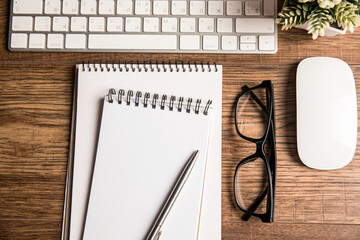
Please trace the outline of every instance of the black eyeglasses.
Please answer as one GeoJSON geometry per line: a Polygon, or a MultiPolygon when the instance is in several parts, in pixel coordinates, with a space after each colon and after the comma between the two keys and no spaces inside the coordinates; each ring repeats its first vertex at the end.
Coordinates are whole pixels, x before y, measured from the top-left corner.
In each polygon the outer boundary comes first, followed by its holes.
{"type": "Polygon", "coordinates": [[[272,82],[268,80],[255,87],[251,88],[244,86],[243,91],[240,95],[237,102],[235,117],[235,126],[237,134],[243,139],[256,144],[256,152],[240,161],[236,167],[234,175],[234,193],[237,206],[246,214],[241,218],[246,221],[252,216],[260,218],[262,222],[273,222],[274,218],[276,178],[276,162],[275,131],[274,102],[272,82]]]}

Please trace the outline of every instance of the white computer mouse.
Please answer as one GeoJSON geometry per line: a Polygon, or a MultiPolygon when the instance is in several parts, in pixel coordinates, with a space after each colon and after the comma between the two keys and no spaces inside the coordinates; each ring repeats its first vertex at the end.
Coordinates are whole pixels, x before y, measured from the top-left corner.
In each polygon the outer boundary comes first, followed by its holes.
{"type": "Polygon", "coordinates": [[[302,162],[307,166],[314,169],[329,170],[338,169],[343,167],[350,163],[355,153],[357,141],[357,103],[356,90],[354,78],[352,71],[349,65],[340,59],[327,57],[312,57],[301,61],[297,69],[296,90],[297,112],[297,147],[299,156],[302,162]]]}

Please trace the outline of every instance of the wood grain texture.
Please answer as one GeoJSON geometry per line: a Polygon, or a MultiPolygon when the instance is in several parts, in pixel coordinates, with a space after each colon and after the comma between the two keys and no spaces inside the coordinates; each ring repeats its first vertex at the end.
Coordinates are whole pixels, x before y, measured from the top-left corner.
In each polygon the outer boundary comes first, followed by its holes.
{"type": "Polygon", "coordinates": [[[329,38],[320,38],[314,42],[304,31],[295,29],[287,32],[279,31],[279,53],[272,55],[178,54],[68,53],[31,53],[11,52],[7,50],[7,37],[9,1],[0,1],[0,176],[0,239],[59,239],[60,235],[71,118],[72,98],[75,64],[90,61],[164,61],[216,62],[223,65],[222,205],[222,235],[224,240],[239,239],[360,239],[360,150],[358,145],[354,159],[346,168],[333,171],[318,171],[307,168],[301,162],[296,151],[296,125],[295,76],[297,64],[304,58],[312,56],[329,56],[341,58],[349,63],[354,73],[357,85],[357,94],[360,95],[360,32],[358,28],[354,34],[329,38]],[[243,85],[255,86],[267,78],[274,82],[278,166],[275,217],[275,223],[265,224],[252,217],[249,222],[240,221],[242,214],[237,208],[233,199],[232,186],[233,171],[239,160],[255,151],[254,146],[243,141],[236,135],[234,127],[234,106],[243,85]]]}

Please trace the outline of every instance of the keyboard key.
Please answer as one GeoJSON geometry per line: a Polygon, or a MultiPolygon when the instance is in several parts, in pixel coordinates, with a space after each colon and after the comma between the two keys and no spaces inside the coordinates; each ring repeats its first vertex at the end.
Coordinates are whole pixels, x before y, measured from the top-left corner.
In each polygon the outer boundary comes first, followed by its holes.
{"type": "Polygon", "coordinates": [[[223,15],[223,1],[209,1],[208,4],[208,14],[211,15],[223,15]]]}
{"type": "Polygon", "coordinates": [[[252,36],[248,35],[250,36],[241,36],[240,38],[240,42],[243,43],[256,43],[256,36],[252,36]]]}
{"type": "Polygon", "coordinates": [[[177,49],[177,35],[149,35],[143,34],[139,35],[123,34],[89,34],[89,41],[88,45],[89,49],[119,49],[117,50],[126,49],[131,49],[138,50],[136,49],[153,50],[173,50],[177,49]]]}
{"type": "Polygon", "coordinates": [[[48,34],[47,39],[47,48],[52,49],[62,49],[64,46],[64,35],[62,34],[48,34]]]}
{"type": "Polygon", "coordinates": [[[259,50],[268,51],[276,50],[275,49],[275,40],[274,36],[259,36],[259,50]]]}
{"type": "Polygon", "coordinates": [[[240,50],[245,51],[255,51],[256,49],[256,44],[254,43],[240,43],[240,50]]]}
{"type": "Polygon", "coordinates": [[[50,17],[46,17],[39,16],[35,17],[35,23],[34,27],[35,31],[50,31],[51,29],[51,19],[50,17]]]}
{"type": "Polygon", "coordinates": [[[79,1],[77,0],[63,0],[63,9],[62,7],[63,14],[78,14],[79,12],[79,1]]]}
{"type": "Polygon", "coordinates": [[[147,17],[149,18],[144,18],[144,32],[159,32],[159,18],[153,17],[147,17]]]}
{"type": "Polygon", "coordinates": [[[183,32],[195,32],[195,18],[181,18],[180,23],[180,31],[183,32]]]}
{"type": "Polygon", "coordinates": [[[107,31],[110,32],[122,32],[123,30],[123,19],[120,17],[108,17],[107,22],[107,31]]]}
{"type": "Polygon", "coordinates": [[[222,50],[237,50],[237,36],[222,36],[222,50]]]}
{"type": "Polygon", "coordinates": [[[105,18],[103,17],[90,17],[89,20],[89,31],[92,32],[101,32],[105,31],[105,18]]]}
{"type": "Polygon", "coordinates": [[[190,1],[190,15],[205,15],[205,1],[190,1]]]}
{"type": "Polygon", "coordinates": [[[218,50],[219,43],[218,36],[216,35],[204,35],[203,38],[203,49],[206,50],[218,50]]]}
{"type": "Polygon", "coordinates": [[[242,1],[227,1],[227,15],[242,15],[242,1]]]}
{"type": "Polygon", "coordinates": [[[118,0],[117,3],[117,14],[122,15],[131,15],[132,13],[133,5],[131,0],[118,0]]]}
{"type": "Polygon", "coordinates": [[[43,1],[41,0],[15,0],[17,1],[13,1],[13,13],[16,14],[41,14],[43,10],[43,1]]]}
{"type": "Polygon", "coordinates": [[[69,30],[69,18],[67,17],[54,17],[53,20],[53,31],[56,31],[65,32],[69,30]]]}
{"type": "Polygon", "coordinates": [[[274,30],[275,22],[273,18],[237,18],[236,21],[236,32],[239,33],[274,33],[274,30]]]}
{"type": "Polygon", "coordinates": [[[196,35],[180,35],[180,49],[183,50],[199,50],[200,48],[200,36],[196,35]]]}
{"type": "Polygon", "coordinates": [[[186,15],[187,13],[186,9],[187,7],[187,2],[182,0],[181,1],[173,0],[172,3],[171,14],[174,15],[186,15]]]}
{"type": "Polygon", "coordinates": [[[108,15],[110,15],[114,14],[115,10],[115,4],[114,0],[100,0],[99,3],[99,14],[108,15]]]}
{"type": "Polygon", "coordinates": [[[45,34],[30,34],[29,39],[29,48],[43,49],[45,48],[45,44],[46,38],[45,34]]]}
{"type": "Polygon", "coordinates": [[[140,32],[141,30],[141,18],[139,17],[127,17],[125,20],[125,31],[128,32],[140,32]]]}
{"type": "Polygon", "coordinates": [[[232,24],[233,20],[230,18],[218,18],[217,23],[217,31],[220,33],[228,33],[233,32],[233,28],[232,24]]]}
{"type": "Polygon", "coordinates": [[[177,18],[162,18],[162,32],[177,32],[177,18]]]}
{"type": "Polygon", "coordinates": [[[136,0],[135,3],[135,14],[138,15],[149,15],[150,13],[150,1],[148,0],[136,0]]]}
{"type": "Polygon", "coordinates": [[[86,35],[84,34],[66,34],[65,48],[70,49],[85,49],[86,45],[86,35]]]}
{"type": "Polygon", "coordinates": [[[21,33],[13,33],[11,36],[11,48],[27,48],[27,44],[28,40],[27,34],[21,33]]]}
{"type": "Polygon", "coordinates": [[[87,29],[87,18],[85,17],[72,17],[71,20],[71,31],[74,32],[85,32],[87,29]]]}
{"type": "Polygon", "coordinates": [[[60,0],[45,0],[45,11],[44,9],[45,14],[60,14],[60,0]]]}
{"type": "Polygon", "coordinates": [[[153,14],[156,15],[168,15],[169,11],[168,10],[168,1],[154,1],[153,4],[153,14]]]}
{"type": "Polygon", "coordinates": [[[97,1],[95,0],[81,0],[81,11],[80,9],[81,14],[88,14],[92,15],[96,14],[97,10],[97,1]]]}
{"type": "Polygon", "coordinates": [[[261,4],[260,6],[260,1],[246,1],[245,4],[245,15],[250,16],[259,16],[260,14],[260,10],[261,4]]]}
{"type": "Polygon", "coordinates": [[[215,22],[214,18],[199,18],[199,32],[214,32],[214,22],[215,22]]]}
{"type": "Polygon", "coordinates": [[[12,30],[15,31],[32,31],[33,27],[33,18],[29,16],[30,17],[20,16],[13,16],[12,19],[12,30]]]}
{"type": "Polygon", "coordinates": [[[272,0],[264,0],[264,16],[273,16],[275,13],[275,2],[272,0]]]}

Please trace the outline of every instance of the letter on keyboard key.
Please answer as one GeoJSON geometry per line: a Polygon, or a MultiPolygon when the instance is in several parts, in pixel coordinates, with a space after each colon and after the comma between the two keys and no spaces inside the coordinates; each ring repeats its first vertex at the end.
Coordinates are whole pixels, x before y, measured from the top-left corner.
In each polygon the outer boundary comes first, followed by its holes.
{"type": "Polygon", "coordinates": [[[208,1],[208,14],[211,15],[223,15],[223,3],[224,5],[223,1],[208,1]]]}
{"type": "Polygon", "coordinates": [[[274,30],[275,22],[273,18],[237,18],[236,21],[236,32],[239,33],[274,33],[274,30]]]}
{"type": "Polygon", "coordinates": [[[240,1],[227,1],[227,15],[242,15],[242,2],[240,1]]]}
{"type": "Polygon", "coordinates": [[[122,17],[108,17],[107,20],[107,31],[110,32],[122,32],[123,30],[123,21],[122,17]]]}
{"type": "Polygon", "coordinates": [[[132,1],[130,0],[118,0],[117,3],[117,14],[122,15],[131,15],[132,13],[132,7],[133,9],[132,1]]]}
{"type": "Polygon", "coordinates": [[[19,33],[13,33],[11,36],[11,48],[26,48],[27,46],[28,39],[27,34],[19,33]]]}
{"type": "Polygon", "coordinates": [[[176,32],[177,30],[177,18],[162,18],[162,32],[176,32]]]}
{"type": "Polygon", "coordinates": [[[79,4],[78,0],[63,0],[63,10],[62,8],[63,14],[78,14],[79,12],[79,4]]]}
{"type": "Polygon", "coordinates": [[[97,10],[97,1],[95,0],[81,0],[81,14],[94,14],[92,15],[96,14],[97,10]]]}
{"type": "Polygon", "coordinates": [[[141,30],[141,18],[139,17],[127,17],[125,20],[125,31],[128,32],[140,32],[141,30]]]}
{"type": "Polygon", "coordinates": [[[138,15],[149,15],[150,13],[150,1],[148,0],[136,0],[135,3],[135,14],[138,15]]]}
{"type": "Polygon", "coordinates": [[[35,31],[50,31],[51,22],[51,18],[49,17],[37,16],[39,17],[35,17],[35,28],[34,26],[35,31]]]}
{"type": "Polygon", "coordinates": [[[245,4],[245,15],[250,16],[256,16],[260,15],[260,8],[261,6],[260,1],[246,1],[245,4]]]}
{"type": "Polygon", "coordinates": [[[66,34],[65,47],[65,48],[70,49],[85,49],[86,43],[86,35],[84,34],[66,34]]]}
{"type": "Polygon", "coordinates": [[[89,34],[88,49],[109,49],[118,50],[125,49],[138,50],[142,49],[147,50],[173,50],[177,49],[177,35],[148,35],[140,34],[142,35],[128,34],[124,35],[118,34],[89,34]]]}
{"type": "Polygon", "coordinates": [[[60,14],[60,0],[45,0],[45,11],[44,9],[45,14],[60,14]]]}
{"type": "Polygon", "coordinates": [[[190,15],[205,15],[205,1],[201,1],[197,0],[198,1],[190,1],[190,15]]]}
{"type": "Polygon", "coordinates": [[[41,0],[14,0],[13,3],[13,13],[16,14],[41,14],[43,9],[43,1],[41,0]]]}
{"type": "Polygon", "coordinates": [[[159,1],[155,0],[153,3],[153,14],[156,15],[168,15],[168,1],[159,1]]]}
{"type": "Polygon", "coordinates": [[[196,35],[181,35],[180,38],[180,49],[183,50],[199,50],[200,48],[200,36],[196,35]]]}
{"type": "Polygon", "coordinates": [[[187,3],[187,1],[179,0],[180,1],[176,0],[173,0],[175,1],[170,1],[172,2],[171,13],[173,15],[186,15],[187,3]]]}
{"type": "Polygon", "coordinates": [[[110,15],[114,14],[115,10],[115,4],[114,0],[100,0],[99,3],[99,12],[102,16],[102,14],[106,15],[110,15]]]}

